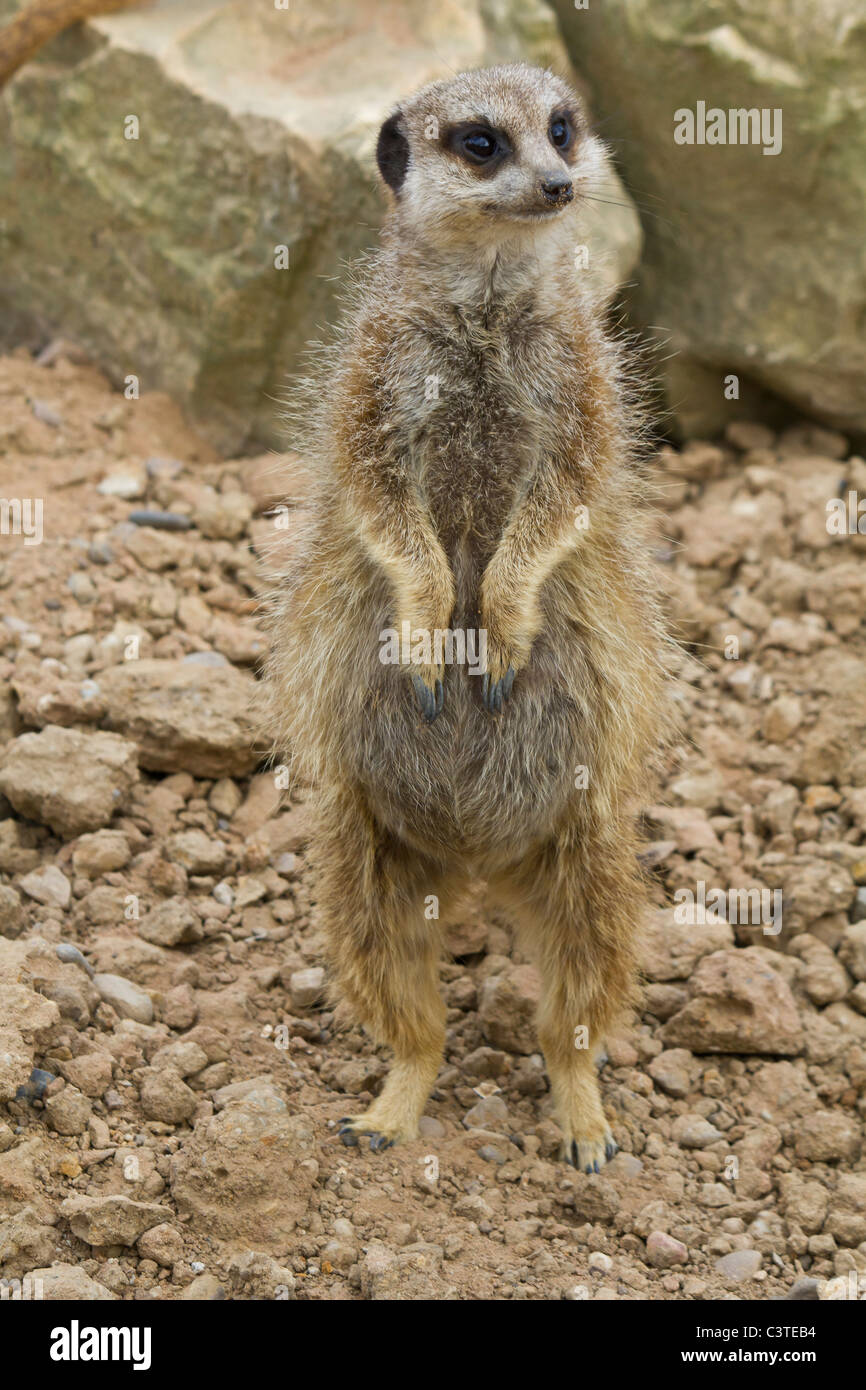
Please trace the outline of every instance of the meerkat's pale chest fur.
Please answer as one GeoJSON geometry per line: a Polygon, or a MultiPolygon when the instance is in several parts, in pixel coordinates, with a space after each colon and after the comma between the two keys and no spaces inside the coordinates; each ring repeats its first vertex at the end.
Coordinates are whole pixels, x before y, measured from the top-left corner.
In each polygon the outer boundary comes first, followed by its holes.
{"type": "Polygon", "coordinates": [[[592,1060],[606,1032],[633,997],[635,935],[643,903],[632,820],[662,720],[661,628],[655,603],[642,491],[633,459],[636,424],[626,404],[619,353],[574,263],[577,239],[572,212],[599,172],[599,152],[574,93],[554,75],[518,65],[468,74],[423,90],[391,116],[380,133],[378,159],[393,202],[379,252],[362,271],[353,307],[310,395],[306,455],[315,483],[307,531],[275,597],[268,691],[274,737],[316,783],[318,906],[331,948],[337,990],[395,1054],[394,1067],[370,1112],[344,1122],[345,1141],[370,1132],[374,1148],[412,1137],[442,1056],[445,1024],[435,976],[442,924],[468,885],[480,879],[513,911],[543,975],[539,1028],[566,1159],[592,1169],[613,1151],[592,1060]],[[484,633],[486,676],[413,643],[408,664],[382,661],[383,633],[484,633]]]}

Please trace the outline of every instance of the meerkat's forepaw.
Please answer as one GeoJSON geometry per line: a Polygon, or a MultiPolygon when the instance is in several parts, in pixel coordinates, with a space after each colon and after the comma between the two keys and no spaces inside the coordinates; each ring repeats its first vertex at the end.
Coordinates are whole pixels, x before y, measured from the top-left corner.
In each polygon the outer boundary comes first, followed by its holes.
{"type": "Polygon", "coordinates": [[[614,1157],[618,1150],[617,1146],[610,1131],[606,1129],[599,1138],[591,1138],[566,1136],[561,1146],[560,1156],[569,1165],[588,1174],[599,1173],[602,1167],[614,1157]]]}
{"type": "Polygon", "coordinates": [[[420,711],[427,723],[432,724],[442,711],[444,704],[444,687],[441,677],[426,671],[424,675],[416,674],[411,674],[411,679],[420,711]]]}
{"type": "Polygon", "coordinates": [[[504,675],[497,679],[492,679],[489,671],[484,674],[482,685],[482,701],[490,713],[502,713],[503,704],[510,696],[516,673],[515,668],[510,664],[504,675]]]}

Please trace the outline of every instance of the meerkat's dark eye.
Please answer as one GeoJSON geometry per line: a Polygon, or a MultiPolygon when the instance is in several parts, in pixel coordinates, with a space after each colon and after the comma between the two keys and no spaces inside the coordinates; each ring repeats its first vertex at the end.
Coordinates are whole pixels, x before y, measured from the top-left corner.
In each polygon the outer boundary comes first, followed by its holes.
{"type": "Polygon", "coordinates": [[[491,132],[480,129],[468,131],[462,138],[461,145],[464,153],[472,160],[478,162],[484,162],[492,158],[499,151],[499,146],[495,137],[491,132]]]}
{"type": "Polygon", "coordinates": [[[572,134],[571,128],[567,120],[563,117],[556,117],[551,123],[549,133],[549,137],[553,145],[560,149],[566,149],[571,142],[572,134]]]}

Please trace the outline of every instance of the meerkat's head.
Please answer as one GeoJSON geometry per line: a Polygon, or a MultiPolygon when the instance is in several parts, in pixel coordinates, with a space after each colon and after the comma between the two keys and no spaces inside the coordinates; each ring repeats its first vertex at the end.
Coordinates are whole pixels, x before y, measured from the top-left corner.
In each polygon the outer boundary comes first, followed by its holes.
{"type": "Polygon", "coordinates": [[[526,232],[535,233],[541,224],[558,220],[577,203],[604,166],[603,145],[589,131],[586,114],[576,93],[555,74],[520,63],[460,74],[454,79],[431,84],[400,105],[385,121],[378,136],[377,160],[381,176],[393,193],[400,224],[417,227],[427,241],[442,244],[493,244],[526,232]]]}

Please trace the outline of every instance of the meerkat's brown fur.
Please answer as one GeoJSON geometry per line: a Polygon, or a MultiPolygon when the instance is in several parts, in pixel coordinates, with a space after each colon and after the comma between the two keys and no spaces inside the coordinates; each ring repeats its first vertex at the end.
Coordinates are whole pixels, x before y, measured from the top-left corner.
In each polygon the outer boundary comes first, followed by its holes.
{"type": "Polygon", "coordinates": [[[318,908],[330,946],[337,991],[395,1058],[384,1088],[367,1113],[344,1121],[344,1139],[370,1132],[374,1147],[412,1138],[441,1061],[446,1027],[436,978],[441,926],[467,886],[481,879],[514,914],[543,979],[538,1026],[566,1158],[590,1170],[614,1150],[598,1089],[594,1053],[634,999],[636,934],[644,904],[634,819],[664,718],[663,631],[656,604],[644,491],[634,457],[640,424],[629,404],[621,352],[575,263],[576,235],[566,185],[574,184],[575,205],[598,184],[599,152],[573,91],[553,74],[514,64],[427,87],[392,115],[379,136],[379,165],[393,198],[380,249],[362,269],[348,315],[304,400],[305,458],[315,480],[307,528],[274,594],[268,693],[272,736],[316,785],[318,908]],[[407,667],[381,663],[380,634],[407,621],[413,630],[485,629],[489,678],[420,657],[407,667]],[[491,169],[485,142],[470,135],[479,126],[503,144],[491,169]],[[562,114],[573,138],[563,150],[551,144],[562,114]]]}

